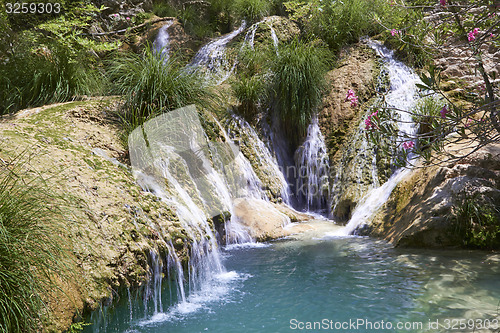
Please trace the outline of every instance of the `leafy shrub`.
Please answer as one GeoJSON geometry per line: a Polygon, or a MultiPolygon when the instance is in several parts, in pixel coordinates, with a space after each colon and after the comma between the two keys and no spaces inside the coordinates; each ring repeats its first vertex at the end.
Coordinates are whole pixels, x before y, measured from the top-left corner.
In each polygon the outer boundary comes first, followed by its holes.
{"type": "Polygon", "coordinates": [[[187,71],[182,67],[178,56],[174,54],[169,57],[161,56],[151,47],[147,47],[142,54],[128,53],[118,54],[110,64],[109,74],[114,84],[114,92],[125,96],[125,122],[132,129],[141,124],[149,118],[170,110],[195,103],[204,106],[209,102],[213,95],[196,74],[187,71]]]}
{"type": "Polygon", "coordinates": [[[233,10],[235,14],[241,18],[246,19],[252,22],[256,22],[263,17],[269,15],[271,8],[272,2],[265,0],[235,0],[233,6],[233,10]]]}
{"type": "Polygon", "coordinates": [[[275,60],[271,66],[273,73],[272,84],[271,86],[275,104],[274,111],[288,137],[292,140],[292,144],[296,144],[305,134],[313,115],[321,104],[325,85],[325,77],[328,67],[329,51],[316,44],[302,42],[298,40],[294,40],[280,48],[275,60]]]}
{"type": "Polygon", "coordinates": [[[428,96],[422,98],[418,100],[416,104],[411,111],[413,115],[412,117],[414,122],[418,124],[418,134],[426,134],[432,137],[428,139],[432,139],[433,132],[438,126],[438,121],[437,121],[440,117],[440,111],[446,103],[443,100],[433,96],[428,96]]]}
{"type": "Polygon", "coordinates": [[[496,249],[500,248],[500,210],[492,203],[485,200],[477,195],[471,195],[463,193],[459,197],[458,202],[454,208],[453,217],[457,224],[458,233],[463,237],[464,246],[483,249],[496,249]]]}
{"type": "Polygon", "coordinates": [[[63,201],[49,190],[41,178],[26,177],[27,173],[23,169],[24,165],[19,159],[8,165],[3,165],[0,171],[0,320],[0,332],[37,332],[41,323],[40,313],[44,306],[42,296],[55,287],[51,279],[56,275],[60,275],[68,261],[68,255],[63,246],[63,241],[60,235],[62,230],[60,225],[63,215],[60,207],[63,201]]]}
{"type": "Polygon", "coordinates": [[[291,14],[291,18],[300,21],[307,32],[313,34],[328,43],[329,47],[333,50],[338,51],[343,46],[358,41],[361,36],[372,36],[385,30],[380,21],[382,21],[384,25],[392,27],[394,22],[398,20],[401,14],[397,7],[391,7],[388,1],[384,0],[362,0],[340,1],[330,1],[312,0],[304,2],[294,0],[283,3],[291,14]]]}
{"type": "Polygon", "coordinates": [[[22,49],[15,52],[13,58],[0,66],[0,114],[16,111],[25,107],[36,106],[52,103],[73,100],[83,95],[92,95],[101,93],[104,82],[103,78],[97,71],[87,67],[83,64],[81,59],[72,57],[67,49],[56,47],[52,49],[42,49],[37,53],[22,49]]]}

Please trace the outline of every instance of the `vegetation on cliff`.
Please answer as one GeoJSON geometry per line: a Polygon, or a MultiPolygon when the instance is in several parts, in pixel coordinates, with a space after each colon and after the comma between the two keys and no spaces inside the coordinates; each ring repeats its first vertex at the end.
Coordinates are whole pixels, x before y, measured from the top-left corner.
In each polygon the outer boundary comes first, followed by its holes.
{"type": "Polygon", "coordinates": [[[0,160],[2,164],[0,172],[0,332],[35,332],[40,328],[43,322],[41,314],[47,310],[45,303],[50,295],[52,289],[56,288],[55,278],[67,277],[73,266],[69,259],[70,257],[67,247],[67,240],[63,231],[70,223],[66,212],[67,202],[61,197],[53,192],[41,176],[28,174],[29,155],[21,155],[10,161],[0,160]]]}

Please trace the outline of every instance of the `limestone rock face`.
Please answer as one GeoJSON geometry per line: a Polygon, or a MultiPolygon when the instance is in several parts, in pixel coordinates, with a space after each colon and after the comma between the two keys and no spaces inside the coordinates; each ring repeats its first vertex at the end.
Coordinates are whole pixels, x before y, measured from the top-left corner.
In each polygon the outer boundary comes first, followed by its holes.
{"type": "Polygon", "coordinates": [[[44,178],[54,192],[68,196],[68,219],[62,222],[67,234],[62,236],[70,240],[68,245],[75,263],[74,280],[61,282],[61,290],[55,290],[48,305],[53,317],[48,331],[67,331],[76,310],[81,314],[84,308],[91,310],[96,309],[100,302],[109,303],[113,297],[112,290],[124,285],[139,286],[149,279],[148,255],[153,248],[165,255],[167,242],[171,241],[178,246],[177,251],[181,259],[186,258],[184,242],[189,240],[180,226],[179,220],[172,208],[154,196],[143,191],[136,183],[128,168],[128,155],[120,140],[120,123],[115,114],[119,101],[114,98],[101,98],[87,101],[70,102],[24,110],[13,116],[0,117],[0,161],[9,161],[23,151],[28,152],[31,157],[29,166],[44,178]]]}
{"type": "Polygon", "coordinates": [[[250,198],[239,198],[234,201],[234,212],[240,223],[247,227],[251,236],[255,239],[259,241],[274,239],[285,236],[285,233],[283,227],[290,223],[290,218],[281,212],[271,203],[263,200],[250,198]]]}
{"type": "Polygon", "coordinates": [[[383,238],[398,246],[425,247],[452,247],[464,245],[464,240],[457,231],[458,227],[452,218],[453,209],[457,207],[458,200],[464,193],[469,196],[477,195],[488,202],[496,204],[500,203],[500,144],[491,144],[474,153],[462,161],[439,167],[434,167],[415,169],[410,177],[401,182],[393,192],[388,202],[375,217],[369,228],[364,232],[372,236],[383,238]]]}
{"type": "Polygon", "coordinates": [[[347,91],[352,88],[359,98],[360,104],[368,102],[375,94],[375,85],[376,79],[380,72],[375,53],[366,45],[360,43],[342,52],[341,59],[339,66],[328,73],[329,91],[323,102],[323,107],[319,115],[320,126],[325,139],[331,163],[330,184],[333,184],[332,193],[334,200],[331,208],[336,220],[340,222],[348,220],[357,203],[371,186],[373,179],[372,152],[366,149],[361,132],[359,130],[359,124],[365,111],[362,105],[355,107],[351,107],[350,103],[345,101],[347,91]]]}

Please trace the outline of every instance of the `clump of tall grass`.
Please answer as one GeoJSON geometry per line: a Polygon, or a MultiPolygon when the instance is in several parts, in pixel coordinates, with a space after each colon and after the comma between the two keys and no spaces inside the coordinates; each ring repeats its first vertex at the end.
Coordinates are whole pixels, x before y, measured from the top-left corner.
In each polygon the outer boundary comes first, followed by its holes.
{"type": "Polygon", "coordinates": [[[239,51],[237,71],[235,78],[231,83],[231,88],[233,95],[240,103],[238,107],[238,112],[250,122],[258,111],[260,106],[268,102],[270,86],[270,67],[271,61],[275,56],[274,47],[273,50],[262,48],[257,53],[249,47],[244,47],[239,51]]]}
{"type": "Polygon", "coordinates": [[[265,0],[235,0],[233,4],[233,12],[238,16],[244,19],[246,19],[252,22],[256,22],[263,17],[269,15],[273,2],[265,0]]]}
{"type": "Polygon", "coordinates": [[[328,60],[330,54],[328,50],[316,44],[303,42],[296,39],[280,48],[275,60],[272,64],[273,77],[271,86],[274,97],[274,111],[288,137],[296,144],[305,134],[313,116],[317,111],[322,102],[322,98],[325,86],[325,76],[328,69],[328,60]]]}
{"type": "Polygon", "coordinates": [[[160,54],[151,47],[146,47],[142,54],[128,53],[120,53],[111,61],[109,73],[114,85],[115,92],[125,97],[125,112],[124,117],[125,125],[132,129],[142,124],[148,119],[161,113],[191,104],[206,106],[214,96],[204,82],[196,73],[188,71],[183,67],[178,56],[174,54],[169,57],[160,54]]]}
{"type": "Polygon", "coordinates": [[[68,256],[61,237],[62,230],[61,225],[63,214],[60,207],[62,200],[51,192],[40,177],[34,177],[23,170],[26,165],[19,158],[6,165],[1,165],[0,172],[0,332],[4,333],[17,332],[35,332],[40,330],[41,321],[40,315],[45,306],[43,300],[47,291],[51,290],[56,286],[51,282],[55,275],[61,276],[68,262],[68,256]]]}
{"type": "Polygon", "coordinates": [[[457,198],[457,202],[452,211],[452,219],[456,222],[457,234],[462,237],[463,245],[467,247],[491,250],[500,248],[500,209],[486,197],[478,194],[469,194],[463,191],[457,198]]]}
{"type": "Polygon", "coordinates": [[[361,36],[371,36],[379,33],[385,30],[384,25],[391,28],[395,22],[401,18],[403,12],[396,6],[391,6],[388,0],[361,0],[339,1],[327,1],[315,0],[304,2],[293,0],[284,3],[292,18],[300,21],[307,32],[313,34],[328,43],[329,47],[335,51],[339,51],[341,47],[358,41],[361,36]]]}
{"type": "Polygon", "coordinates": [[[0,65],[0,114],[14,112],[23,108],[77,99],[81,96],[101,94],[104,86],[104,80],[97,71],[84,65],[84,61],[72,54],[69,50],[59,47],[41,50],[37,53],[20,47],[15,49],[11,57],[0,65]]]}
{"type": "Polygon", "coordinates": [[[251,120],[256,114],[261,103],[267,100],[267,94],[268,92],[267,85],[263,76],[259,75],[249,76],[244,76],[239,77],[231,83],[231,87],[233,94],[238,100],[240,104],[238,108],[239,113],[248,120],[251,120]]]}

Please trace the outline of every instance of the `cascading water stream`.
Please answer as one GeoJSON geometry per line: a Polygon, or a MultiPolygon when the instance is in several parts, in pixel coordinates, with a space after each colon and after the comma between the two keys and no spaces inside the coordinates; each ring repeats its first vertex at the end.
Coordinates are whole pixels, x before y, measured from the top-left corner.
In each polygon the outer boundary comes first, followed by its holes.
{"type": "Polygon", "coordinates": [[[158,31],[158,33],[156,38],[153,43],[153,46],[158,55],[159,53],[164,60],[165,61],[167,61],[169,57],[170,45],[170,36],[168,32],[168,28],[173,24],[173,21],[171,21],[162,26],[158,31]]]}
{"type": "MultiPolygon", "coordinates": [[[[280,189],[280,195],[284,203],[290,205],[290,191],[289,186],[282,171],[279,167],[277,159],[272,154],[270,150],[262,140],[260,139],[258,134],[246,120],[236,114],[232,114],[228,126],[229,127],[228,132],[229,138],[233,140],[245,140],[247,144],[251,146],[256,155],[255,158],[259,164],[259,168],[264,170],[271,178],[278,182],[278,186],[280,189]]],[[[252,174],[254,169],[250,168],[252,174]]],[[[262,199],[268,200],[266,197],[262,199]]]]}
{"type": "Polygon", "coordinates": [[[296,193],[300,203],[304,206],[307,211],[316,211],[326,213],[329,193],[329,159],[324,139],[319,126],[317,117],[314,117],[308,128],[306,138],[304,142],[295,152],[295,164],[297,168],[297,174],[296,193]]]}
{"type": "MultiPolygon", "coordinates": [[[[395,108],[396,112],[399,117],[399,141],[406,135],[411,136],[415,135],[417,131],[417,127],[409,113],[399,110],[408,110],[413,107],[418,97],[416,85],[419,81],[418,76],[407,66],[394,58],[394,52],[384,46],[379,42],[369,40],[368,45],[373,48],[382,59],[389,73],[390,83],[390,89],[385,98],[388,107],[395,108]]],[[[370,218],[388,199],[393,190],[401,180],[405,178],[409,173],[411,169],[403,167],[396,170],[388,180],[383,185],[369,191],[360,202],[353,212],[348,224],[342,229],[335,233],[335,235],[350,235],[361,225],[369,223],[370,218]]],[[[412,158],[411,153],[409,158],[412,158]]]]}
{"type": "MultiPolygon", "coordinates": [[[[227,290],[227,284],[239,275],[234,272],[227,272],[223,265],[220,251],[213,225],[209,223],[209,219],[228,213],[231,217],[225,226],[227,244],[253,241],[246,230],[238,221],[233,213],[233,200],[241,197],[267,199],[259,179],[255,174],[250,163],[232,142],[231,137],[216,120],[212,119],[218,126],[225,142],[211,142],[203,130],[194,105],[164,114],[147,122],[142,126],[133,131],[129,137],[130,159],[138,182],[144,190],[151,192],[174,208],[189,242],[189,256],[188,275],[186,279],[172,241],[166,242],[167,258],[161,259],[157,252],[152,250],[150,256],[152,278],[146,289],[145,313],[148,313],[148,298],[153,300],[153,316],[141,324],[147,325],[153,322],[167,320],[178,313],[197,311],[202,305],[227,290]],[[162,276],[166,262],[166,272],[176,277],[178,304],[165,310],[161,301],[162,276]]],[[[237,132],[245,131],[257,142],[260,153],[267,159],[267,163],[273,164],[271,155],[265,146],[248,124],[236,117],[233,130],[237,132]]],[[[274,164],[276,174],[283,176],[274,164]]],[[[282,179],[285,194],[285,183],[282,179]]]]}
{"type": "Polygon", "coordinates": [[[272,21],[268,18],[264,18],[264,19],[252,25],[248,30],[245,36],[244,41],[242,48],[246,45],[250,46],[251,49],[254,50],[255,35],[256,35],[257,30],[261,24],[265,24],[269,27],[272,41],[273,41],[273,45],[277,53],[278,51],[278,47],[279,41],[275,31],[272,25],[272,21]]]}
{"type": "Polygon", "coordinates": [[[191,62],[186,68],[189,71],[193,71],[200,70],[204,71],[205,80],[217,84],[217,85],[222,83],[229,77],[236,67],[236,61],[229,61],[227,54],[227,44],[242,32],[246,28],[246,23],[244,20],[241,26],[231,33],[216,39],[204,46],[198,51],[191,62]]]}

